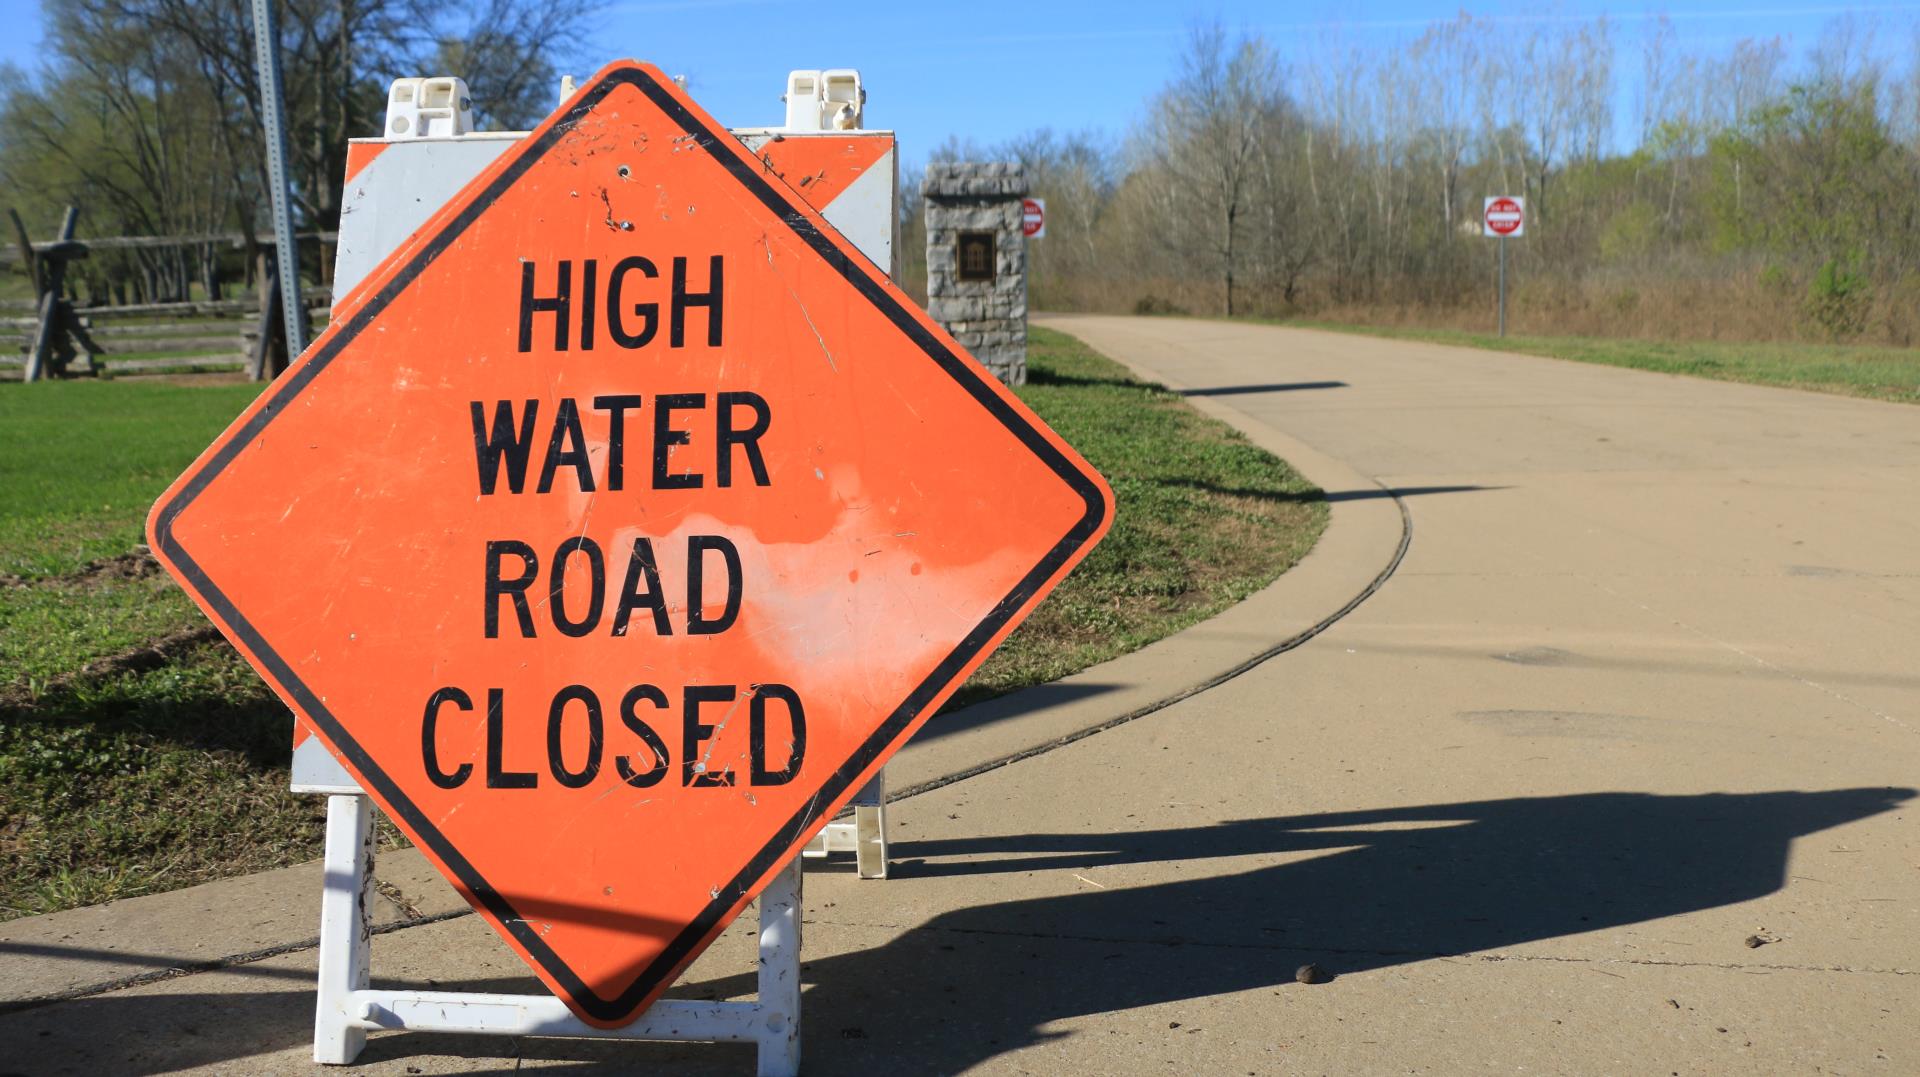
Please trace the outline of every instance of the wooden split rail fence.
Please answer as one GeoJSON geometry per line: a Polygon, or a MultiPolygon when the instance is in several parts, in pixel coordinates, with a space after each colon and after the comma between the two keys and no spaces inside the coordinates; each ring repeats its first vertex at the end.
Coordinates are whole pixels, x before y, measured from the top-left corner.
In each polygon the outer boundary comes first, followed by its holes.
{"type": "MultiPolygon", "coordinates": [[[[248,371],[254,361],[263,312],[258,297],[206,302],[186,302],[74,308],[81,325],[99,348],[98,354],[84,351],[65,372],[69,376],[114,376],[248,371]]],[[[0,380],[22,380],[41,323],[30,302],[0,306],[0,380]]],[[[328,315],[329,289],[309,288],[303,290],[315,326],[324,324],[328,315]]]]}
{"type": "MultiPolygon", "coordinates": [[[[108,237],[84,242],[74,238],[78,209],[68,205],[54,241],[31,242],[18,214],[9,211],[15,237],[14,261],[32,283],[33,301],[0,305],[0,380],[39,380],[45,378],[244,371],[256,380],[275,377],[289,363],[273,249],[239,234],[157,237],[108,237]],[[256,249],[254,275],[264,291],[250,298],[81,306],[68,284],[70,264],[88,259],[94,248],[149,249],[226,243],[237,248],[244,240],[256,249]]],[[[308,322],[326,322],[331,290],[324,285],[301,290],[308,322]]],[[[322,270],[326,265],[326,245],[338,236],[324,231],[295,238],[319,241],[322,270]]],[[[209,290],[218,295],[217,263],[212,263],[209,290]]]]}

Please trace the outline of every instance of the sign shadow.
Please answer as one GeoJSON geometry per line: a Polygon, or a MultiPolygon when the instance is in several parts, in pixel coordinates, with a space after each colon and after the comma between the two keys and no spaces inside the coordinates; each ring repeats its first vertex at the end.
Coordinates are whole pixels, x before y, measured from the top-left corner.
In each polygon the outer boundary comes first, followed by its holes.
{"type": "MultiPolygon", "coordinates": [[[[1084,875],[1106,889],[990,902],[939,914],[883,944],[805,961],[804,1054],[808,1072],[960,1072],[1007,1052],[1071,1035],[1051,1027],[1076,1017],[1191,1002],[1192,1022],[1206,1022],[1206,999],[1238,992],[1312,990],[1293,986],[1295,968],[1311,960],[1338,977],[1629,925],[1746,902],[1779,891],[1794,840],[1892,810],[1920,794],[1904,787],[1694,795],[1598,793],[1234,820],[1208,826],[1087,834],[1040,834],[933,839],[896,844],[900,881],[1064,870],[1084,875]]],[[[311,1035],[311,988],[240,993],[112,993],[0,1017],[0,1048],[46,1059],[68,1033],[119,1058],[120,1072],[155,1072],[233,1060],[304,1043],[311,1035]]],[[[751,1048],[403,1034],[373,1037],[362,1063],[442,1056],[595,1062],[610,1073],[670,1065],[692,1072],[739,1072],[751,1048]]],[[[670,996],[716,999],[751,995],[755,977],[745,974],[680,984],[670,996]]],[[[430,985],[441,990],[538,990],[528,976],[430,985]]]]}
{"type": "Polygon", "coordinates": [[[1284,383],[1274,383],[1195,388],[1176,390],[1180,395],[1188,397],[1210,397],[1342,388],[1350,387],[1348,382],[1334,380],[1321,380],[1284,383]]]}
{"type": "MultiPolygon", "coordinates": [[[[1781,890],[1793,840],[1893,809],[1917,795],[1912,788],[1860,788],[1682,796],[1599,793],[1229,821],[1215,826],[1099,834],[1042,834],[900,842],[895,847],[898,878],[1069,871],[1107,887],[1059,896],[1013,899],[940,914],[883,946],[808,962],[808,1064],[834,1073],[908,1062],[919,1072],[959,1072],[1000,1054],[1063,1035],[1049,1028],[1075,1018],[1261,989],[1292,990],[1297,967],[1313,961],[1338,976],[1630,925],[1749,901],[1781,890]],[[914,1029],[911,1037],[836,1038],[834,1028],[914,1029]],[[1278,858],[1282,862],[1236,871],[1233,866],[1278,858]]],[[[701,984],[720,993],[751,984],[701,984]]],[[[1746,954],[1731,936],[1728,953],[1746,954]]]]}

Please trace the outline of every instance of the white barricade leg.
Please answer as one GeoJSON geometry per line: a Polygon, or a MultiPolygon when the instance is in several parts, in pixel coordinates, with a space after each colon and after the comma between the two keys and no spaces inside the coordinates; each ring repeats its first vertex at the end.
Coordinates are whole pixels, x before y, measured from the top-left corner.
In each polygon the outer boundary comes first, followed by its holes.
{"type": "Polygon", "coordinates": [[[353,992],[365,989],[369,982],[371,926],[368,903],[373,884],[374,839],[371,802],[366,796],[332,795],[328,798],[321,919],[318,952],[318,985],[313,1060],[325,1064],[351,1064],[364,1047],[367,1032],[356,1024],[357,1015],[350,1011],[353,992]]]}
{"type": "Polygon", "coordinates": [[[853,797],[855,850],[857,873],[862,879],[885,879],[888,872],[888,857],[886,829],[885,774],[883,769],[853,797]]]}
{"type": "Polygon", "coordinates": [[[757,1070],[759,1077],[797,1077],[800,1063],[800,981],[801,921],[803,874],[800,857],[796,857],[775,875],[760,896],[761,928],[759,943],[758,1002],[761,1009],[757,1070]]]}

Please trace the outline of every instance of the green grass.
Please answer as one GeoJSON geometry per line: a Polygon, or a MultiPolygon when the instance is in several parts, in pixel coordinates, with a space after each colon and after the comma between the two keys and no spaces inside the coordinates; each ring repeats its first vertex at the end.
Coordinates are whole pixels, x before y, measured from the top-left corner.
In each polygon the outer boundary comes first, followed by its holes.
{"type": "MultiPolygon", "coordinates": [[[[0,301],[21,302],[31,303],[35,297],[33,285],[17,262],[9,262],[0,272],[0,301]]],[[[14,240],[9,236],[3,241],[11,245],[14,240]]]]}
{"type": "Polygon", "coordinates": [[[0,698],[0,917],[59,910],[312,859],[319,854],[324,799],[296,797],[287,791],[291,717],[233,650],[222,643],[203,646],[159,669],[79,682],[23,703],[0,698]]]}
{"type": "Polygon", "coordinates": [[[1906,403],[1920,403],[1920,350],[1864,345],[1786,343],[1664,342],[1608,338],[1540,336],[1499,336],[1453,330],[1398,328],[1286,319],[1278,324],[1504,351],[1730,381],[1777,386],[1906,403]]]}
{"type": "MultiPolygon", "coordinates": [[[[80,672],[89,663],[205,622],[188,601],[145,560],[129,556],[83,573],[83,565],[135,549],[146,507],[256,391],[255,387],[118,382],[14,386],[0,391],[0,565],[21,578],[0,581],[0,919],[154,892],[318,856],[323,801],[287,793],[291,717],[249,667],[221,642],[194,647],[154,668],[109,674],[80,672]]],[[[1137,382],[1122,368],[1062,334],[1034,329],[1024,400],[1107,476],[1119,502],[1111,533],[961,689],[953,706],[1057,678],[1190,626],[1269,583],[1310,549],[1328,517],[1319,493],[1280,461],[1162,388],[1137,382]]]]}
{"type": "Polygon", "coordinates": [[[258,385],[195,386],[163,383],[105,383],[89,380],[0,386],[0,574],[43,576],[71,573],[91,560],[123,553],[138,544],[147,509],[165,487],[261,389],[258,385]]]}
{"type": "Polygon", "coordinates": [[[0,672],[0,692],[35,692],[56,678],[73,672],[90,661],[126,652],[134,647],[206,621],[184,593],[168,578],[158,573],[131,579],[45,579],[34,584],[0,589],[0,672]]]}

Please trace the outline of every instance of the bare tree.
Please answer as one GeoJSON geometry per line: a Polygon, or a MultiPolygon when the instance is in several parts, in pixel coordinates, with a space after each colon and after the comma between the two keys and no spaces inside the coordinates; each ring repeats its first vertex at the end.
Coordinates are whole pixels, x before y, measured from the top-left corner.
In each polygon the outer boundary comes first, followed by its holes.
{"type": "Polygon", "coordinates": [[[1425,92],[1415,97],[1419,127],[1432,146],[1437,183],[1434,194],[1443,230],[1449,234],[1456,230],[1460,200],[1460,178],[1475,128],[1474,107],[1479,99],[1481,55],[1479,26],[1464,12],[1453,21],[1432,26],[1414,42],[1409,52],[1425,92]]]}
{"type": "MultiPolygon", "coordinates": [[[[463,74],[474,87],[484,113],[501,122],[525,123],[542,113],[537,104],[549,89],[556,57],[571,42],[583,38],[596,5],[548,0],[479,0],[435,5],[423,0],[281,0],[281,47],[285,63],[290,151],[296,199],[305,221],[329,229],[337,223],[347,139],[379,131],[386,81],[408,73],[463,74]],[[459,64],[460,70],[432,71],[440,63],[459,64]]],[[[157,42],[199,81],[206,107],[218,115],[220,127],[205,129],[198,140],[226,146],[233,166],[252,175],[230,177],[235,190],[264,190],[264,158],[260,146],[260,88],[254,63],[249,0],[50,0],[56,23],[71,22],[77,32],[56,37],[58,64],[84,71],[98,68],[119,36],[145,37],[157,42]]]]}
{"type": "Polygon", "coordinates": [[[1222,284],[1225,313],[1235,315],[1248,212],[1259,173],[1263,117],[1282,98],[1280,68],[1270,45],[1256,34],[1231,40],[1217,24],[1193,29],[1177,77],[1152,101],[1144,139],[1153,167],[1164,181],[1160,201],[1168,213],[1167,245],[1208,262],[1222,284]]]}

